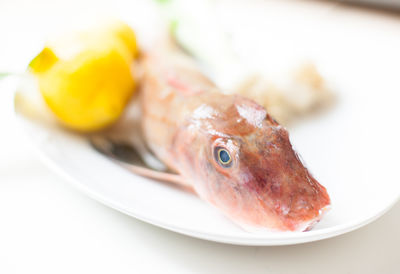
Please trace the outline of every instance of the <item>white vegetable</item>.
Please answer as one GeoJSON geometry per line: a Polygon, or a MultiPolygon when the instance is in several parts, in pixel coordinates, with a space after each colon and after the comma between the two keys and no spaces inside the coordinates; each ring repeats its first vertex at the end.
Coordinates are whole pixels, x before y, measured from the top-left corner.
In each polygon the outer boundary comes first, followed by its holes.
{"type": "Polygon", "coordinates": [[[229,32],[226,28],[221,16],[217,14],[217,2],[212,0],[195,1],[171,0],[163,4],[167,15],[172,25],[172,33],[179,45],[195,57],[203,66],[205,73],[226,93],[239,93],[253,99],[263,106],[281,123],[286,124],[295,118],[306,114],[321,106],[325,106],[332,101],[332,95],[323,78],[319,73],[316,67],[312,62],[296,63],[285,69],[274,70],[274,68],[259,69],[251,67],[248,63],[241,59],[239,55],[235,50],[229,32]]]}

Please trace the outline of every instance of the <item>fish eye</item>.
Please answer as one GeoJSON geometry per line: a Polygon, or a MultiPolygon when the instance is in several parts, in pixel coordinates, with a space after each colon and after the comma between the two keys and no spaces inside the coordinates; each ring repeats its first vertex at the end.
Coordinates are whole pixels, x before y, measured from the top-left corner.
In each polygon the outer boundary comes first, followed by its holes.
{"type": "Polygon", "coordinates": [[[223,167],[227,168],[231,166],[232,164],[232,158],[228,150],[223,147],[217,146],[219,147],[215,147],[214,152],[215,157],[217,162],[223,167]]]}

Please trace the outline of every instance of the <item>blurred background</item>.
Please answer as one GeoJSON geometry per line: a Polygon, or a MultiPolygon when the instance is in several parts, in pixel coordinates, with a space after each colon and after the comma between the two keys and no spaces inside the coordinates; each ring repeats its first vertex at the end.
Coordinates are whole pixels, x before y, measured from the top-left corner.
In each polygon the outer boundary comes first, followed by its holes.
{"type": "MultiPolygon", "coordinates": [[[[292,116],[305,115],[315,102],[327,103],[327,117],[341,97],[341,83],[353,83],[354,96],[363,96],[363,85],[376,89],[377,97],[368,99],[389,104],[385,114],[390,116],[398,101],[385,102],[385,97],[379,97],[380,91],[385,90],[396,98],[400,87],[387,79],[398,79],[400,68],[400,1],[379,0],[329,1],[305,0],[250,0],[216,1],[212,15],[207,13],[207,1],[181,1],[181,6],[172,10],[167,1],[133,0],[94,1],[0,0],[0,72],[23,73],[32,58],[39,53],[47,40],[64,32],[108,18],[120,18],[134,28],[142,47],[151,47],[159,34],[158,29],[168,20],[180,18],[192,23],[204,20],[197,32],[216,32],[208,27],[217,24],[232,44],[232,49],[245,66],[258,71],[279,90],[308,95],[301,105],[287,103],[287,109],[276,110],[282,121],[295,128],[297,123],[291,123],[292,116]],[[305,70],[307,74],[301,90],[292,90],[293,81],[286,82],[288,76],[305,70]],[[323,79],[323,85],[316,88],[311,80],[323,79]],[[364,64],[355,71],[352,63],[364,64]],[[314,90],[324,96],[314,95],[314,90]]],[[[398,273],[400,216],[399,204],[377,221],[357,231],[325,241],[286,247],[242,247],[219,244],[190,238],[149,225],[106,207],[80,193],[44,166],[28,148],[10,116],[12,112],[12,94],[0,94],[0,197],[0,273],[158,273],[167,271],[174,273],[392,273],[398,273]]],[[[208,55],[200,56],[213,71],[235,73],[228,66],[220,67],[209,61],[215,53],[211,51],[208,55]]],[[[216,81],[228,87],[239,84],[227,81],[227,75],[217,73],[216,81]]],[[[195,53],[189,41],[182,39],[182,43],[195,53]]],[[[5,80],[0,82],[0,88],[8,86],[5,80]]]]}

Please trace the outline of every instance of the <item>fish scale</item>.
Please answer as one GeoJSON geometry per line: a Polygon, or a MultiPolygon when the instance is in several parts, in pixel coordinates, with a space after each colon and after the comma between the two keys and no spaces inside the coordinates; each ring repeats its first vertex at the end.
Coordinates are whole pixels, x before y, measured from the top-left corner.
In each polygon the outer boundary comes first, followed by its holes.
{"type": "Polygon", "coordinates": [[[311,229],[313,225],[319,221],[330,206],[330,199],[326,190],[308,171],[292,148],[287,130],[276,122],[263,107],[251,100],[238,95],[227,95],[220,92],[216,86],[200,72],[195,63],[185,56],[174,50],[157,50],[145,53],[139,63],[143,74],[141,79],[140,102],[142,110],[141,124],[145,141],[155,155],[194,189],[199,196],[247,231],[302,231],[311,229]],[[224,162],[217,152],[221,149],[226,151],[224,162]],[[228,159],[229,165],[224,164],[228,159]]]}

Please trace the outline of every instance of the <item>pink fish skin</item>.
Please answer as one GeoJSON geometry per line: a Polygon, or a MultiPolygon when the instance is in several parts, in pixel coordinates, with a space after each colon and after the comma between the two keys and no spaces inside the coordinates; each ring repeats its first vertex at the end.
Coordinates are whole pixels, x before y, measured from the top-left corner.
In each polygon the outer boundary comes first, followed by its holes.
{"type": "Polygon", "coordinates": [[[292,148],[287,130],[276,122],[263,107],[253,101],[239,95],[225,95],[187,59],[175,52],[149,52],[142,57],[140,65],[142,71],[141,88],[142,127],[146,142],[155,155],[169,167],[187,180],[201,198],[213,205],[234,222],[249,231],[302,231],[311,229],[329,207],[330,199],[326,190],[308,171],[292,148]]]}

